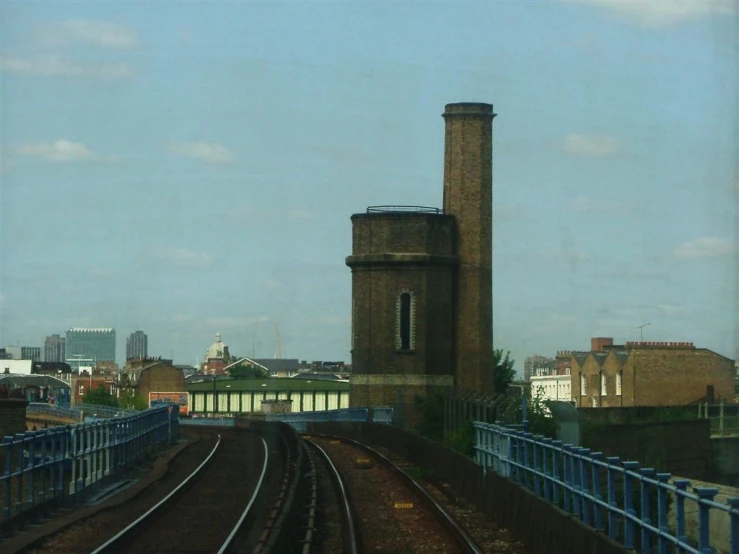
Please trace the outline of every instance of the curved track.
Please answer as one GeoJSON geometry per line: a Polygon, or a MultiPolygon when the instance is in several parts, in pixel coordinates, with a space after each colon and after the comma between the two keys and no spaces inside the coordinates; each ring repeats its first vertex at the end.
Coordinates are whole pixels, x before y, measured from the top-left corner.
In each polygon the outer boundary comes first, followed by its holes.
{"type": "Polygon", "coordinates": [[[403,545],[402,551],[425,552],[434,547],[434,551],[482,554],[483,550],[451,514],[411,477],[379,452],[364,444],[345,438],[313,435],[314,440],[304,436],[305,441],[324,454],[337,477],[333,478],[335,491],[341,505],[343,552],[356,552],[403,545]],[[353,537],[349,536],[348,527],[361,520],[363,525],[357,527],[353,537]],[[318,446],[319,441],[325,449],[318,446]]]}
{"type": "Polygon", "coordinates": [[[116,552],[144,553],[149,552],[212,552],[224,553],[229,551],[240,529],[252,511],[263,484],[269,461],[269,454],[266,441],[257,435],[242,433],[229,433],[227,437],[219,435],[217,444],[205,460],[174,490],[135,521],[95,550],[93,554],[116,552]]]}

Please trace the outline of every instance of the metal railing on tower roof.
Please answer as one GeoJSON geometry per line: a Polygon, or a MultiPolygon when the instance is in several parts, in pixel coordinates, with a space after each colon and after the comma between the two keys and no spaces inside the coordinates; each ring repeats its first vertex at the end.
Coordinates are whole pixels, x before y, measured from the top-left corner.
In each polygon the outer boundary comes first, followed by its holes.
{"type": "Polygon", "coordinates": [[[444,214],[443,209],[439,208],[420,206],[394,205],[384,205],[382,206],[371,206],[367,208],[367,213],[423,213],[440,215],[444,214]]]}

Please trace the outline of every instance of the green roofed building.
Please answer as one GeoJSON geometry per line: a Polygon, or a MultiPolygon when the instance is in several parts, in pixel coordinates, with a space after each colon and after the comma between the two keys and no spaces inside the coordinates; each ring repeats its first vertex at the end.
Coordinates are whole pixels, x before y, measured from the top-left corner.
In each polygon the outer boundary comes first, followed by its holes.
{"type": "Polygon", "coordinates": [[[263,411],[262,402],[266,400],[291,400],[290,412],[318,411],[349,408],[349,382],[303,379],[282,378],[280,379],[218,379],[188,384],[189,412],[196,414],[219,414],[254,413],[263,411]]]}

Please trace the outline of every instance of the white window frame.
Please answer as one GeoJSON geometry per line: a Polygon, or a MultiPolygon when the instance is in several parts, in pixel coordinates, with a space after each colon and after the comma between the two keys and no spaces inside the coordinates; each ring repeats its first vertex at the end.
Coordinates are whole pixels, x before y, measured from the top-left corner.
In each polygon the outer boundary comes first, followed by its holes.
{"type": "Polygon", "coordinates": [[[622,371],[621,373],[620,371],[616,373],[616,396],[621,396],[622,394],[622,371]]]}
{"type": "Polygon", "coordinates": [[[600,395],[603,396],[607,396],[606,377],[606,376],[602,371],[600,374],[600,395]]]}
{"type": "Polygon", "coordinates": [[[581,396],[586,396],[586,388],[587,390],[586,383],[586,376],[581,371],[580,376],[580,386],[581,390],[580,392],[581,396]]]}

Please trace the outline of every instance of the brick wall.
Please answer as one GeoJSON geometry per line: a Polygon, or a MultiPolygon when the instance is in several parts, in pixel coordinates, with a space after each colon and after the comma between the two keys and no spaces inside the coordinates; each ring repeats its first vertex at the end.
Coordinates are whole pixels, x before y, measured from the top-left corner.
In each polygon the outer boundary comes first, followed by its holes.
{"type": "Polygon", "coordinates": [[[666,348],[659,347],[647,348],[631,348],[625,351],[609,350],[605,352],[591,352],[581,365],[573,355],[572,362],[572,384],[573,398],[579,407],[670,406],[693,404],[706,398],[708,385],[713,386],[715,400],[733,401],[735,380],[732,361],[707,349],[696,349],[691,346],[666,348]],[[586,389],[584,396],[581,389],[581,375],[585,375],[586,389]],[[601,375],[605,378],[606,392],[602,395],[601,386],[601,375]],[[621,395],[617,394],[618,373],[621,377],[621,395]]]}
{"type": "Polygon", "coordinates": [[[492,105],[477,103],[447,104],[444,115],[445,125],[444,186],[443,206],[445,213],[455,216],[457,233],[456,245],[459,262],[457,274],[455,321],[455,363],[458,387],[490,393],[493,387],[492,362],[493,336],[492,311],[492,121],[494,117],[492,105]]]}
{"type": "Polygon", "coordinates": [[[26,429],[26,408],[28,403],[25,399],[5,398],[0,398],[0,437],[5,436],[9,436],[18,433],[23,433],[26,429]]]}
{"type": "Polygon", "coordinates": [[[149,392],[186,392],[187,388],[183,372],[179,369],[167,363],[163,363],[142,369],[136,391],[137,395],[149,405],[149,392]]]}
{"type": "Polygon", "coordinates": [[[452,297],[454,257],[453,252],[453,219],[446,216],[418,213],[357,214],[352,217],[354,236],[353,255],[346,259],[352,270],[352,368],[354,374],[453,374],[452,347],[452,297]],[[414,344],[412,350],[400,350],[397,346],[397,305],[400,294],[406,291],[412,293],[414,306],[414,344]]]}

